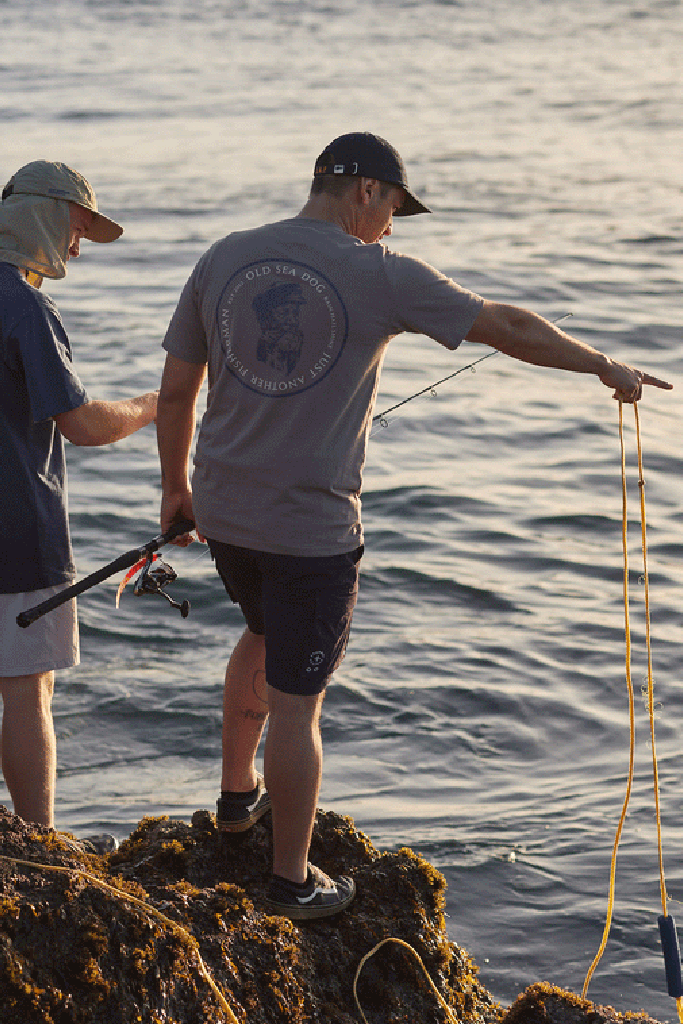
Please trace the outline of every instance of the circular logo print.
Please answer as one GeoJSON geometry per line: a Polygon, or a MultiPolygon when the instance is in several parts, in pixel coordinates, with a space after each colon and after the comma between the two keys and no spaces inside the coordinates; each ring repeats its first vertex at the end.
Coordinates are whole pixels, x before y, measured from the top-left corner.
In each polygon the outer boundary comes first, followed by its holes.
{"type": "Polygon", "coordinates": [[[281,261],[259,261],[243,267],[229,281],[221,297],[218,308],[218,327],[228,369],[245,387],[269,397],[286,397],[297,394],[316,384],[330,372],[340,355],[348,335],[348,316],[338,292],[326,277],[305,264],[281,261]]]}

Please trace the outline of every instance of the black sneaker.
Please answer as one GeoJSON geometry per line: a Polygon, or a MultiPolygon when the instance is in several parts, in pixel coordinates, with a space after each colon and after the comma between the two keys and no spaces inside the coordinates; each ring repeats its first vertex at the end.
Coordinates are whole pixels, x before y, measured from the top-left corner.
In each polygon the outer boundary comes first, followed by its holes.
{"type": "Polygon", "coordinates": [[[236,832],[246,831],[270,809],[271,805],[270,797],[266,789],[263,777],[258,775],[257,787],[249,794],[236,794],[229,796],[221,796],[217,802],[216,826],[220,831],[236,832]]]}
{"type": "Polygon", "coordinates": [[[288,917],[293,920],[302,920],[324,918],[340,913],[352,903],[356,893],[356,884],[351,878],[343,876],[335,880],[329,877],[316,866],[308,863],[307,888],[297,887],[287,880],[273,875],[266,897],[266,902],[272,913],[288,917]]]}

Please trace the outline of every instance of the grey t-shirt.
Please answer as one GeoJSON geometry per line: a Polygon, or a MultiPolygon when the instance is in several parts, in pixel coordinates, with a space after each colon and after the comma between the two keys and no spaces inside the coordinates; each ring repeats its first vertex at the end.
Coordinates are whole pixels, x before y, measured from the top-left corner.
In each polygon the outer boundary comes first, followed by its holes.
{"type": "Polygon", "coordinates": [[[363,464],[381,366],[387,343],[401,331],[423,334],[454,350],[468,333],[483,301],[422,261],[392,252],[380,243],[365,244],[331,223],[299,217],[230,235],[216,243],[198,262],[184,289],[162,345],[180,360],[208,365],[209,391],[196,449],[193,482],[193,506],[198,529],[208,537],[252,549],[301,556],[329,555],[352,550],[362,542],[360,498],[363,464]]]}

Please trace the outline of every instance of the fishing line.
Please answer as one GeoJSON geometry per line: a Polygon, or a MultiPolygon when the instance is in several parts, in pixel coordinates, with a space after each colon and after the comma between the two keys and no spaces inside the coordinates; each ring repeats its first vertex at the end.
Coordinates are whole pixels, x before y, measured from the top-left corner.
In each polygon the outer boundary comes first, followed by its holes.
{"type": "MultiPolygon", "coordinates": [[[[500,354],[498,350],[494,350],[466,365],[417,392],[380,413],[373,416],[372,423],[377,423],[384,428],[389,427],[389,421],[385,418],[391,413],[417,398],[428,393],[433,397],[437,397],[436,387],[450,380],[469,369],[474,373],[477,365],[487,359],[500,354]]],[[[554,324],[560,323],[574,314],[569,312],[550,322],[554,324]]],[[[371,431],[370,436],[375,432],[371,431]]]]}
{"type": "MultiPolygon", "coordinates": [[[[667,896],[663,859],[659,778],[655,740],[654,685],[652,665],[651,630],[646,524],[642,446],[638,405],[634,402],[634,409],[638,462],[638,483],[640,498],[641,541],[643,561],[643,580],[645,591],[645,628],[647,659],[647,687],[650,736],[652,752],[654,797],[656,818],[660,892],[662,912],[658,919],[667,982],[668,994],[675,998],[679,1020],[683,1024],[683,985],[681,975],[681,960],[675,923],[667,911],[667,896]]],[[[622,497],[622,529],[626,670],[629,704],[630,732],[630,752],[627,788],[614,843],[611,864],[607,915],[601,944],[584,982],[582,997],[586,998],[589,983],[605,949],[611,925],[615,892],[616,857],[630,797],[634,771],[635,729],[634,699],[631,675],[631,647],[628,578],[626,466],[623,427],[623,404],[619,401],[619,433],[621,453],[622,497]]]]}
{"type": "Polygon", "coordinates": [[[205,542],[198,541],[202,549],[200,553],[189,559],[189,565],[193,565],[211,553],[208,544],[205,542]]]}

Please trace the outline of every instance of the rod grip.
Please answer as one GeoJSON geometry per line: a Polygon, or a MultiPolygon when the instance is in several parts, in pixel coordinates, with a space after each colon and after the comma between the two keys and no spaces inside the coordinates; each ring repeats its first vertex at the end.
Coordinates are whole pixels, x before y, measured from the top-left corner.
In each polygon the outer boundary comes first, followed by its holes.
{"type": "Polygon", "coordinates": [[[181,534],[192,532],[195,528],[195,524],[189,520],[183,519],[172,524],[163,536],[162,544],[170,541],[181,534]]]}
{"type": "Polygon", "coordinates": [[[670,916],[659,915],[658,920],[662,947],[665,963],[665,969],[669,997],[677,998],[683,997],[683,987],[681,975],[681,957],[674,919],[670,916]]]}

